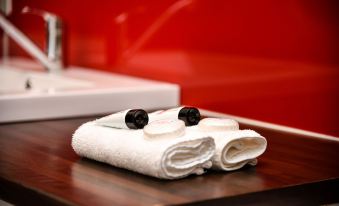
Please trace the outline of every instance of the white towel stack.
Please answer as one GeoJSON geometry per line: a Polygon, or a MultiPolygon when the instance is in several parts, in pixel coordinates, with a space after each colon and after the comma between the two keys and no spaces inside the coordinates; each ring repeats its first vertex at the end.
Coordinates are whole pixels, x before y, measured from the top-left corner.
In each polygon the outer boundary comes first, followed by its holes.
{"type": "Polygon", "coordinates": [[[193,174],[200,175],[204,173],[204,168],[210,168],[212,164],[210,160],[214,153],[215,149],[214,140],[210,137],[206,137],[205,134],[196,135],[195,133],[186,132],[183,136],[177,138],[150,140],[144,137],[143,130],[136,130],[118,129],[107,127],[99,126],[92,122],[88,122],[79,127],[73,135],[72,144],[73,149],[78,155],[116,166],[159,178],[168,179],[175,179],[184,177],[193,174]]]}
{"type": "Polygon", "coordinates": [[[236,121],[228,119],[207,118],[200,121],[197,126],[185,127],[181,120],[159,121],[157,126],[155,121],[144,128],[144,130],[119,129],[97,125],[94,121],[86,123],[79,127],[73,135],[72,144],[73,149],[78,155],[144,174],[165,179],[178,179],[193,174],[202,175],[206,169],[210,168],[218,170],[230,171],[242,168],[246,164],[256,165],[258,157],[266,151],[267,143],[266,139],[256,132],[252,130],[239,130],[239,126],[236,121]],[[164,127],[158,129],[159,125],[164,127]],[[173,125],[178,126],[177,130],[173,125]]]}

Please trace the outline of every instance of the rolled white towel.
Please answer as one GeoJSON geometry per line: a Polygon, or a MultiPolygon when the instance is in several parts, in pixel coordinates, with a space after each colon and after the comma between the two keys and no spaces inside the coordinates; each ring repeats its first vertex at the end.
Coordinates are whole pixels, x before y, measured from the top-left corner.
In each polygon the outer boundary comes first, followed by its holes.
{"type": "Polygon", "coordinates": [[[100,126],[92,122],[88,122],[79,127],[73,135],[72,144],[73,149],[78,155],[116,166],[159,178],[168,179],[175,179],[184,177],[193,174],[199,175],[204,173],[204,168],[210,168],[212,165],[210,160],[213,155],[215,150],[215,146],[213,138],[209,137],[204,134],[199,134],[186,131],[183,136],[175,138],[168,138],[150,139],[144,138],[144,134],[143,130],[136,130],[118,129],[100,126]]]}
{"type": "Polygon", "coordinates": [[[216,146],[215,154],[212,158],[212,169],[230,171],[242,168],[245,164],[256,165],[258,160],[256,158],[263,154],[266,149],[267,145],[266,139],[256,132],[252,130],[239,130],[239,125],[235,120],[229,119],[208,118],[201,120],[197,126],[192,126],[187,129],[199,133],[205,133],[206,136],[210,136],[214,139],[216,146]]]}
{"type": "Polygon", "coordinates": [[[237,131],[233,131],[215,132],[210,135],[214,138],[216,146],[216,150],[215,154],[212,159],[212,167],[213,169],[230,171],[242,168],[246,164],[254,165],[258,164],[256,158],[263,154],[266,149],[267,145],[266,139],[256,132],[252,130],[239,130],[237,131]]]}

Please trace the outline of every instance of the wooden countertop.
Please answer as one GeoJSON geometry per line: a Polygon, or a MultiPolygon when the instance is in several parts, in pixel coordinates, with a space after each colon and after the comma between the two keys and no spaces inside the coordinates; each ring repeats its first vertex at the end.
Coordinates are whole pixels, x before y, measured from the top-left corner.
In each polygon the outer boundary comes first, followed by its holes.
{"type": "Polygon", "coordinates": [[[268,149],[259,159],[259,164],[255,167],[249,166],[235,172],[223,172],[209,171],[201,176],[192,176],[179,180],[170,181],[160,180],[94,161],[78,157],[73,151],[70,144],[72,135],[76,128],[84,123],[96,117],[59,120],[6,124],[0,125],[0,198],[11,203],[28,205],[32,204],[53,205],[65,204],[72,205],[119,205],[194,204],[198,205],[223,204],[230,201],[234,205],[254,202],[259,203],[278,200],[293,201],[327,203],[339,202],[339,162],[337,158],[339,147],[339,142],[286,133],[260,128],[256,128],[241,124],[242,129],[253,128],[268,139],[268,149]],[[294,196],[292,200],[287,197],[294,196]]]}

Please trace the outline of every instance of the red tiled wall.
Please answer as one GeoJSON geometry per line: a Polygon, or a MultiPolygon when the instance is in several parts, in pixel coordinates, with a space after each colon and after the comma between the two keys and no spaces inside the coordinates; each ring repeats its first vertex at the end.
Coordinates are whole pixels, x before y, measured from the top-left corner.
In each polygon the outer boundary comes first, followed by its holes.
{"type": "MultiPolygon", "coordinates": [[[[66,51],[68,64],[78,65],[178,83],[182,86],[182,103],[199,106],[204,108],[324,133],[339,136],[338,122],[339,68],[339,21],[337,1],[295,0],[281,0],[277,1],[263,0],[254,1],[246,0],[222,0],[214,1],[202,0],[180,1],[187,5],[166,19],[164,12],[178,1],[171,0],[159,1],[152,0],[140,1],[112,1],[108,0],[94,1],[74,0],[70,1],[62,0],[57,1],[45,0],[15,0],[14,10],[11,20],[42,46],[43,32],[42,20],[35,16],[18,14],[24,5],[54,12],[63,18],[66,28],[65,37],[67,44],[66,51]],[[124,61],[121,57],[126,48],[132,48],[146,31],[151,32],[150,27],[155,21],[161,24],[140,48],[124,61]],[[122,26],[116,23],[117,17],[124,12],[128,14],[128,19],[122,26]]],[[[11,50],[13,54],[24,54],[18,47],[12,46],[11,50]]]]}

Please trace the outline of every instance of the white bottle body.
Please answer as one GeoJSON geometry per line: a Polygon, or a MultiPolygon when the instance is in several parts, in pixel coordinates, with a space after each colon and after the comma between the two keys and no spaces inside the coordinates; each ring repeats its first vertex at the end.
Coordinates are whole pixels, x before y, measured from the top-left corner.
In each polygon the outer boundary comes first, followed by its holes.
{"type": "Polygon", "coordinates": [[[95,122],[97,125],[110,127],[124,129],[129,129],[126,124],[125,120],[126,114],[132,109],[127,109],[129,110],[126,110],[109,115],[96,120],[95,121],[95,122]]]}
{"type": "Polygon", "coordinates": [[[149,114],[149,123],[153,122],[153,121],[169,119],[178,119],[178,117],[180,110],[184,107],[176,107],[178,108],[174,108],[166,110],[160,110],[153,112],[149,114]]]}

